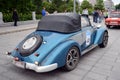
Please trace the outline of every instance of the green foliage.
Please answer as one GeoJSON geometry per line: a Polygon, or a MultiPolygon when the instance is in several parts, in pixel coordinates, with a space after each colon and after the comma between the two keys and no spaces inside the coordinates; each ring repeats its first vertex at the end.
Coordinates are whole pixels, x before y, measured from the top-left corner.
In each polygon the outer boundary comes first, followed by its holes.
{"type": "Polygon", "coordinates": [[[81,3],[81,7],[82,9],[89,8],[87,9],[92,8],[92,4],[90,4],[87,0],[83,0],[83,2],[81,3]]]}
{"type": "Polygon", "coordinates": [[[82,10],[87,8],[90,15],[91,13],[92,15],[93,9],[92,3],[91,5],[87,0],[83,0],[83,2],[81,4],[80,9],[80,13],[82,13],[82,10]]]}
{"type": "Polygon", "coordinates": [[[31,13],[25,14],[21,13],[17,15],[19,15],[19,20],[21,21],[32,20],[32,14],[31,13]]]}
{"type": "Polygon", "coordinates": [[[74,1],[70,0],[66,3],[69,3],[67,5],[67,9],[65,9],[69,12],[72,12],[73,10],[73,2],[74,1]]]}
{"type": "Polygon", "coordinates": [[[6,22],[12,22],[13,21],[12,18],[12,14],[10,13],[5,14],[7,13],[3,13],[3,21],[6,22]]]}
{"type": "MultiPolygon", "coordinates": [[[[32,13],[30,12],[35,11],[36,11],[36,18],[39,19],[41,18],[41,12],[44,6],[49,13],[53,13],[54,11],[61,12],[65,12],[65,11],[69,12],[73,12],[73,0],[51,0],[51,3],[50,0],[0,0],[0,12],[4,13],[3,14],[4,21],[7,22],[12,21],[12,13],[13,9],[15,9],[16,8],[19,15],[19,19],[20,21],[27,20],[31,20],[32,18],[32,13]],[[14,2],[14,6],[13,4],[14,2]]],[[[79,12],[83,12],[81,11],[85,8],[88,8],[89,13],[91,14],[93,9],[92,5],[86,0],[84,0],[79,8],[79,5],[76,1],[76,11],[79,12]]]]}
{"type": "Polygon", "coordinates": [[[33,3],[36,7],[36,13],[39,14],[41,13],[42,7],[42,0],[33,0],[33,3]]]}
{"type": "Polygon", "coordinates": [[[94,10],[93,8],[90,8],[88,9],[89,15],[92,15],[94,10]]]}
{"type": "MultiPolygon", "coordinates": [[[[17,14],[19,15],[19,21],[21,21],[32,20],[32,14],[30,13],[26,13],[24,14],[22,13],[17,14]]],[[[12,17],[12,13],[3,13],[3,21],[5,22],[9,22],[13,21],[12,17]]]]}
{"type": "Polygon", "coordinates": [[[53,13],[56,9],[56,5],[46,1],[42,3],[42,7],[45,7],[46,9],[49,13],[53,13]]]}
{"type": "Polygon", "coordinates": [[[42,17],[42,15],[38,14],[36,14],[36,19],[41,19],[42,17]]]}
{"type": "Polygon", "coordinates": [[[96,5],[95,3],[94,9],[95,9],[98,10],[96,9],[101,10],[105,10],[103,0],[96,0],[96,5]]]}
{"type": "Polygon", "coordinates": [[[52,3],[54,3],[58,9],[62,4],[64,2],[61,0],[52,0],[52,3]]]}
{"type": "Polygon", "coordinates": [[[33,0],[0,0],[0,11],[3,12],[7,13],[12,12],[15,7],[20,14],[21,12],[24,13],[28,13],[36,9],[36,7],[33,3],[33,0]]]}
{"type": "Polygon", "coordinates": [[[120,2],[119,4],[115,6],[116,11],[117,10],[120,10],[120,2]]]}

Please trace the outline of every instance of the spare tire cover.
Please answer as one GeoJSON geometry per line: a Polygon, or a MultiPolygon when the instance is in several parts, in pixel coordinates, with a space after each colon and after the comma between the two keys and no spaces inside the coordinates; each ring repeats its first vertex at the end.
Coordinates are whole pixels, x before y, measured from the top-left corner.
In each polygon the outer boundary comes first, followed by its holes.
{"type": "Polygon", "coordinates": [[[20,49],[18,49],[22,57],[23,55],[24,57],[28,56],[34,52],[36,51],[34,50],[37,50],[40,46],[42,43],[42,39],[43,41],[42,36],[35,34],[33,35],[31,35],[27,37],[20,43],[19,48],[20,49]]]}

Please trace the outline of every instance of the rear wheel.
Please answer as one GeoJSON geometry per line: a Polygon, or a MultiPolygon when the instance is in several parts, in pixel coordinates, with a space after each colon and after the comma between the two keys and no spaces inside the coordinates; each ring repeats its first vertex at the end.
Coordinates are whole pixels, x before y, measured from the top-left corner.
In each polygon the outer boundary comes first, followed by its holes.
{"type": "Polygon", "coordinates": [[[66,59],[66,63],[64,67],[64,70],[69,71],[73,70],[75,67],[76,69],[76,67],[79,62],[80,56],[79,49],[77,47],[73,46],[68,52],[66,59]]]}
{"type": "Polygon", "coordinates": [[[100,44],[99,45],[100,48],[103,48],[107,46],[108,40],[108,32],[106,32],[108,31],[104,32],[103,39],[102,38],[102,43],[100,44]]]}

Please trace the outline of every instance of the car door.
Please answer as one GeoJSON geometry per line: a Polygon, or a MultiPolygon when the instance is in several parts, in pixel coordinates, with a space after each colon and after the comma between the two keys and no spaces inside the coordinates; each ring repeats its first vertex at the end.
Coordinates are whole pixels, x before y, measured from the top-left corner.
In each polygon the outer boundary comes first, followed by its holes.
{"type": "Polygon", "coordinates": [[[81,16],[81,25],[82,37],[84,42],[81,47],[82,51],[83,51],[87,48],[92,45],[94,41],[95,31],[93,27],[92,28],[90,21],[88,20],[90,19],[84,16],[81,16]]]}

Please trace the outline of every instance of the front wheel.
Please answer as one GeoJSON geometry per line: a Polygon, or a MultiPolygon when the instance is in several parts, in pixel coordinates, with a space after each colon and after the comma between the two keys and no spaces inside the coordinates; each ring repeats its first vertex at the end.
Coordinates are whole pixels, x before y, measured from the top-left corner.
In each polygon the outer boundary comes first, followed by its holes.
{"type": "Polygon", "coordinates": [[[75,46],[71,47],[71,48],[68,52],[66,59],[66,63],[64,67],[63,66],[64,70],[69,71],[70,71],[76,68],[77,64],[79,63],[80,55],[79,49],[76,47],[75,46]]]}
{"type": "Polygon", "coordinates": [[[108,32],[106,32],[108,31],[104,32],[102,42],[103,43],[99,44],[99,47],[102,48],[106,47],[108,42],[108,32]]]}

